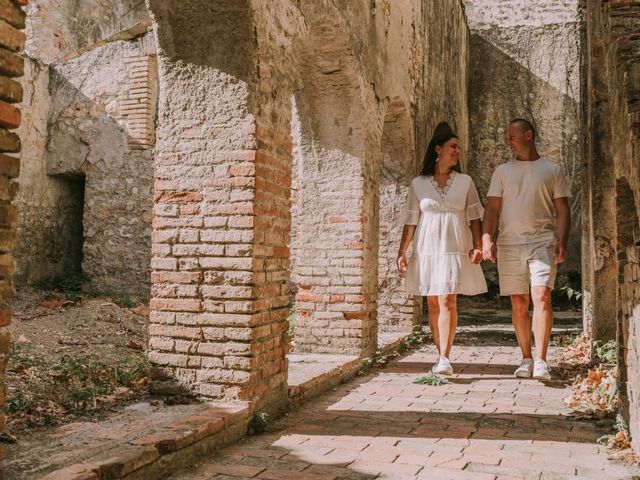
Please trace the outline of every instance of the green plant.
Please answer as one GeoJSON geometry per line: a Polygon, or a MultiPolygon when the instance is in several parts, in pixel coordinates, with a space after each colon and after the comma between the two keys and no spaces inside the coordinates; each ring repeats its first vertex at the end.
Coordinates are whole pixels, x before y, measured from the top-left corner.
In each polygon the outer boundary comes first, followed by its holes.
{"type": "Polygon", "coordinates": [[[287,318],[288,324],[289,324],[288,328],[288,332],[289,336],[293,336],[294,333],[297,316],[297,312],[296,307],[294,302],[290,302],[289,305],[289,314],[287,318]]]}
{"type": "Polygon", "coordinates": [[[444,378],[432,373],[428,373],[428,374],[422,377],[416,379],[413,383],[420,384],[424,384],[428,385],[437,386],[448,384],[450,382],[445,378],[444,378]]]}
{"type": "Polygon", "coordinates": [[[269,416],[268,413],[262,412],[256,412],[253,416],[249,423],[250,430],[254,434],[261,434],[265,432],[267,428],[269,420],[269,416]]]}
{"type": "Polygon", "coordinates": [[[602,345],[600,341],[595,341],[593,345],[596,358],[598,359],[600,363],[609,364],[615,364],[617,361],[617,357],[616,350],[617,346],[615,340],[610,340],[602,345]]]}
{"type": "Polygon", "coordinates": [[[7,402],[6,409],[9,412],[19,412],[19,411],[27,413],[32,411],[36,408],[36,403],[32,397],[27,397],[21,394],[17,394],[15,397],[9,398],[7,402]]]}

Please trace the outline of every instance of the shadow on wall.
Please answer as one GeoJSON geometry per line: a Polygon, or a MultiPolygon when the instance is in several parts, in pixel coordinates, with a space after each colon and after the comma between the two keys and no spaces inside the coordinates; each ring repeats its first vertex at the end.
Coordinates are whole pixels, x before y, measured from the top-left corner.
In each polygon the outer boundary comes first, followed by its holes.
{"type": "MultiPolygon", "coordinates": [[[[486,195],[492,174],[497,166],[512,159],[504,143],[504,130],[511,119],[521,117],[532,119],[539,133],[538,150],[545,156],[561,164],[571,185],[572,197],[570,201],[572,216],[572,227],[569,242],[569,252],[580,252],[581,232],[581,149],[579,131],[579,103],[533,73],[481,36],[473,33],[471,40],[470,120],[470,150],[469,173],[473,178],[482,197],[486,195]]],[[[571,271],[580,271],[580,253],[570,256],[560,269],[560,274],[571,271]]]]}

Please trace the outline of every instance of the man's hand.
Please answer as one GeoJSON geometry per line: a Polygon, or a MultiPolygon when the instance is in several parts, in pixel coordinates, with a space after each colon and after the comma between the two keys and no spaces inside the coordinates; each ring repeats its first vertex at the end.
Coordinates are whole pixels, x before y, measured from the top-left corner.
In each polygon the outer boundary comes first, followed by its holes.
{"type": "Polygon", "coordinates": [[[556,265],[561,263],[565,261],[568,255],[568,252],[567,245],[563,243],[559,242],[557,242],[554,247],[555,263],[556,265]]]}
{"type": "Polygon", "coordinates": [[[478,248],[473,249],[469,251],[469,256],[473,264],[479,264],[483,259],[483,253],[482,249],[478,248]]]}
{"type": "Polygon", "coordinates": [[[398,271],[401,277],[405,275],[407,268],[407,258],[405,253],[399,253],[397,259],[397,265],[398,271]]]}
{"type": "Polygon", "coordinates": [[[488,235],[483,235],[482,252],[483,260],[488,260],[495,264],[496,258],[497,250],[496,246],[492,240],[488,235]]]}

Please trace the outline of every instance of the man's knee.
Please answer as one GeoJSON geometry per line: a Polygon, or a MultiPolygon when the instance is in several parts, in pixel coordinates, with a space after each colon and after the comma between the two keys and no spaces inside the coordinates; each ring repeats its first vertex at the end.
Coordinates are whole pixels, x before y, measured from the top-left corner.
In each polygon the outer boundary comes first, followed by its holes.
{"type": "Polygon", "coordinates": [[[543,308],[551,308],[551,289],[546,287],[541,286],[537,286],[531,288],[531,296],[534,307],[543,308]]]}
{"type": "Polygon", "coordinates": [[[529,298],[530,298],[528,294],[518,294],[516,295],[511,295],[512,310],[518,313],[527,312],[529,307],[529,298]]]}

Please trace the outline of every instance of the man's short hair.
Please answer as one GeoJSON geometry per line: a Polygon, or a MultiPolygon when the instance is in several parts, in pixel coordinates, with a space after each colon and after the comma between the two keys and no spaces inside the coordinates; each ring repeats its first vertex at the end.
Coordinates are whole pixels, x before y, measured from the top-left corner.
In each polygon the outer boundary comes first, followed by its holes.
{"type": "Polygon", "coordinates": [[[511,121],[509,125],[516,124],[519,126],[523,133],[529,131],[533,132],[532,133],[532,139],[535,140],[537,136],[536,130],[535,129],[533,125],[528,120],[520,118],[516,118],[511,121]]]}

